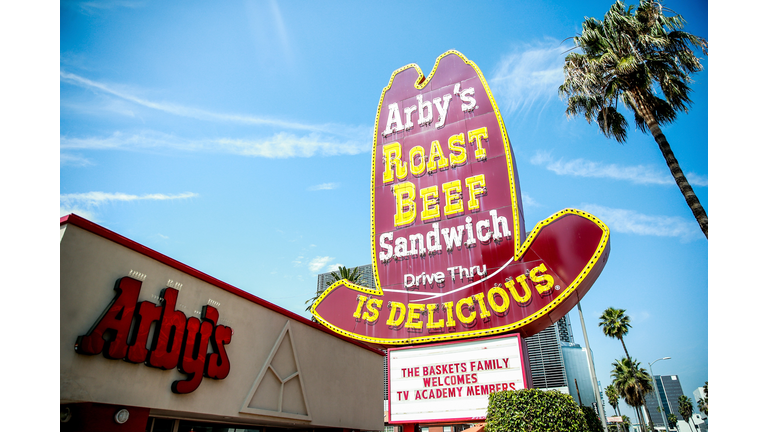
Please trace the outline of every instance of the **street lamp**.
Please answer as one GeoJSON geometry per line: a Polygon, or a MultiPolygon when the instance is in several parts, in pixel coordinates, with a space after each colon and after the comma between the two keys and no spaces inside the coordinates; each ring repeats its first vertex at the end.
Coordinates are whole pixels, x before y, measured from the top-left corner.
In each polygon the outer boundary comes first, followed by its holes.
{"type": "Polygon", "coordinates": [[[667,360],[672,358],[670,357],[664,357],[654,361],[649,364],[651,375],[654,383],[654,387],[658,404],[661,410],[662,414],[663,421],[665,426],[665,431],[670,432],[670,430],[666,416],[666,412],[665,412],[661,403],[660,396],[658,388],[658,385],[656,385],[655,376],[653,375],[652,366],[655,362],[662,360],[667,360]]]}

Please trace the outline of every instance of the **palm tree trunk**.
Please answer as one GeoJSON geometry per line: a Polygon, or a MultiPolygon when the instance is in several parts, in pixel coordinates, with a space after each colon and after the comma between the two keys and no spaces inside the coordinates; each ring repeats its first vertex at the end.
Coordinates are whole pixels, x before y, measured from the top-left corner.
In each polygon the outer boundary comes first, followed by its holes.
{"type": "Polygon", "coordinates": [[[659,147],[671,173],[705,236],[708,240],[708,218],[706,212],[701,204],[679,165],[665,136],[662,132],[657,121],[649,109],[640,100],[634,93],[635,107],[640,115],[645,121],[659,147]]]}
{"type": "Polygon", "coordinates": [[[636,406],[635,408],[634,406],[636,417],[637,415],[638,423],[640,423],[642,426],[642,419],[639,415],[639,413],[636,406]]]}
{"type": "Polygon", "coordinates": [[[622,337],[620,336],[619,335],[619,340],[621,341],[623,348],[628,359],[631,361],[631,357],[629,355],[626,347],[622,337]]]}
{"type": "Polygon", "coordinates": [[[621,419],[622,420],[620,424],[621,424],[621,430],[625,432],[628,432],[627,429],[626,425],[624,423],[623,417],[621,414],[620,410],[619,409],[618,414],[621,419]]]}
{"type": "Polygon", "coordinates": [[[655,127],[650,125],[651,131],[679,188],[686,200],[704,235],[708,238],[708,218],[706,212],[700,203],[697,196],[691,187],[677,161],[665,136],[661,131],[657,123],[655,123],[655,127]]]}
{"type": "MultiPolygon", "coordinates": [[[[621,418],[622,417],[620,411],[620,410],[618,407],[618,401],[617,404],[614,408],[616,415],[621,418]]],[[[621,429],[623,432],[624,428],[623,422],[618,424],[617,426],[617,430],[619,430],[619,424],[621,427],[620,431],[621,429]]],[[[622,419],[623,421],[623,418],[622,419]]]]}

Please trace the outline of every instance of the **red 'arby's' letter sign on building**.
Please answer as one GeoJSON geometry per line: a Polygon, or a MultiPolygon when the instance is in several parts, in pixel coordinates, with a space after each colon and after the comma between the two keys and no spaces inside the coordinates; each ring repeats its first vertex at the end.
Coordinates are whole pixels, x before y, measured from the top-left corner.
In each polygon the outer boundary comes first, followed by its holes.
{"type": "Polygon", "coordinates": [[[520,188],[515,161],[500,112],[478,67],[457,51],[448,51],[439,57],[429,77],[425,78],[417,65],[411,64],[395,71],[381,95],[377,116],[372,158],[371,235],[375,290],[341,281],[327,288],[310,309],[319,322],[339,333],[364,341],[391,346],[497,334],[514,330],[527,337],[547,327],[568,312],[589,289],[605,266],[609,251],[609,228],[594,216],[576,209],[565,209],[538,223],[526,238],[520,188]]]}
{"type": "Polygon", "coordinates": [[[165,370],[178,368],[188,379],[173,381],[172,392],[182,394],[189,393],[198,388],[204,376],[215,379],[225,379],[230,372],[230,364],[224,346],[230,343],[233,331],[229,326],[217,325],[219,314],[216,308],[207,305],[202,308],[201,319],[186,316],[183,312],[175,310],[178,290],[166,287],[161,294],[162,304],[158,305],[147,301],[138,302],[142,281],[123,276],[115,284],[116,296],[86,335],[79,336],[75,344],[75,351],[80,354],[93,355],[101,353],[108,359],[123,359],[132,363],[140,363],[165,370]],[[153,322],[157,322],[154,333],[150,336],[150,327],[153,322]],[[134,321],[136,326],[128,339],[134,321]],[[151,336],[151,349],[146,347],[151,336]],[[208,354],[209,343],[214,351],[208,354]]]}

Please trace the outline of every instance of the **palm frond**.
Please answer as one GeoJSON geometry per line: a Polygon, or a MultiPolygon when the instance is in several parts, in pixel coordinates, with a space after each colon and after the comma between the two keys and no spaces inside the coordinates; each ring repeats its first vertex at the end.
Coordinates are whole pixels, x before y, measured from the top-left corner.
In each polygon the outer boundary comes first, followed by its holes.
{"type": "Polygon", "coordinates": [[[614,107],[608,106],[600,110],[596,117],[596,120],[601,131],[605,135],[610,138],[613,137],[620,143],[624,143],[626,140],[628,124],[623,115],[614,107]]]}
{"type": "Polygon", "coordinates": [[[625,142],[627,123],[615,103],[620,99],[625,106],[635,111],[635,120],[642,132],[647,132],[649,120],[664,124],[675,119],[676,111],[687,111],[690,105],[690,74],[702,70],[703,66],[693,50],[700,49],[706,54],[707,43],[704,39],[682,31],[685,21],[677,14],[672,14],[656,0],[641,0],[637,8],[619,1],[611,5],[602,19],[586,18],[582,23],[582,32],[571,39],[580,52],[571,52],[566,56],[564,66],[564,83],[558,88],[560,97],[567,100],[566,113],[569,118],[581,114],[589,122],[596,122],[602,133],[621,142],[625,142]],[[656,118],[639,122],[638,108],[656,118]],[[664,100],[653,94],[660,89],[664,100]]]}

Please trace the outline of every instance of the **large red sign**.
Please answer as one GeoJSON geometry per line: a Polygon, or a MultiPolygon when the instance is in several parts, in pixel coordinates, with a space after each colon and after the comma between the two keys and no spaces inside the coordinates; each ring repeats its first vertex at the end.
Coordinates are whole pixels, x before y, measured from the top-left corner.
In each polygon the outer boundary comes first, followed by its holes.
{"type": "Polygon", "coordinates": [[[565,209],[538,223],[526,237],[520,188],[513,152],[497,105],[479,68],[459,52],[449,51],[439,57],[429,77],[425,78],[417,65],[411,64],[395,71],[380,98],[373,143],[371,205],[371,234],[375,289],[370,289],[341,281],[329,287],[310,308],[318,321],[339,333],[364,341],[386,345],[400,345],[496,334],[516,330],[526,337],[546,328],[569,311],[588,290],[602,270],[609,254],[609,228],[594,216],[576,209],[565,209]]]}

